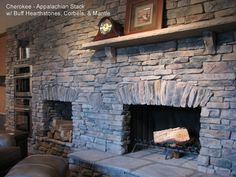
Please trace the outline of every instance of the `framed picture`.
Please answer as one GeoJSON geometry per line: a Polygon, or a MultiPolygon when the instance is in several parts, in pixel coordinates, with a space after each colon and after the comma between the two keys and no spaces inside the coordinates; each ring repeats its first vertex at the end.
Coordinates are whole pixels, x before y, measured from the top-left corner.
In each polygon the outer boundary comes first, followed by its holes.
{"type": "Polygon", "coordinates": [[[160,29],[162,27],[163,7],[163,0],[128,0],[127,3],[126,16],[125,25],[125,29],[124,31],[125,35],[134,33],[147,31],[156,29],[160,29]]]}

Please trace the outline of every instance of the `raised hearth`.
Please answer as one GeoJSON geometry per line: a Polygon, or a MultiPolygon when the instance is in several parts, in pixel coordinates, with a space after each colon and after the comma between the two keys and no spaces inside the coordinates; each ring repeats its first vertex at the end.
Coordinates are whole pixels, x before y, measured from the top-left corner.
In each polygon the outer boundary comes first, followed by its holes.
{"type": "Polygon", "coordinates": [[[77,152],[69,154],[70,168],[72,171],[72,176],[88,175],[92,176],[94,175],[105,174],[111,177],[115,177],[119,176],[126,177],[181,177],[194,177],[198,176],[211,177],[216,177],[218,176],[204,174],[197,171],[197,162],[196,157],[191,156],[187,156],[181,159],[175,160],[177,159],[165,160],[164,154],[162,154],[156,149],[150,149],[128,154],[127,155],[119,156],[111,153],[98,151],[94,150],[81,150],[77,152]]]}

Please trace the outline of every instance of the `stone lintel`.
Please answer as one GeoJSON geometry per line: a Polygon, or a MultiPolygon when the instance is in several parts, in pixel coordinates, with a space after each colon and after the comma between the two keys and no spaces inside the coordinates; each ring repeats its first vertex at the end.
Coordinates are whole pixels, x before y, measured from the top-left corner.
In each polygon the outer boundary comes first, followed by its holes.
{"type": "Polygon", "coordinates": [[[145,85],[143,81],[136,83],[129,82],[121,83],[118,87],[116,92],[118,97],[121,104],[136,104],[159,105],[170,106],[181,107],[192,107],[205,106],[209,99],[213,95],[211,91],[205,88],[197,86],[192,85],[188,83],[182,82],[173,81],[159,80],[154,81],[145,81],[145,85]]]}

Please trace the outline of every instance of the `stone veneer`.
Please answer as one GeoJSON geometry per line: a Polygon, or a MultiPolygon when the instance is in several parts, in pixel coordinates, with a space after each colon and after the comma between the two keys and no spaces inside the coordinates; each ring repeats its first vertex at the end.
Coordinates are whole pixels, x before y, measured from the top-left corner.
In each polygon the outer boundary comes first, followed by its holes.
{"type": "MultiPolygon", "coordinates": [[[[72,116],[74,128],[73,133],[73,140],[70,150],[76,150],[80,148],[89,148],[121,154],[126,152],[129,134],[127,110],[125,105],[136,104],[168,105],[178,107],[201,106],[201,128],[200,132],[201,150],[198,159],[198,169],[203,172],[219,174],[225,176],[236,175],[236,165],[234,156],[236,152],[236,89],[235,84],[236,62],[236,31],[232,31],[216,34],[215,51],[208,51],[204,42],[204,37],[200,36],[152,44],[121,48],[117,49],[116,59],[106,58],[104,50],[94,51],[81,49],[81,44],[91,41],[97,32],[97,23],[101,17],[41,17],[15,27],[8,30],[8,39],[7,76],[6,80],[7,90],[7,112],[6,127],[13,130],[15,126],[14,117],[14,90],[13,67],[16,63],[17,40],[26,38],[30,40],[31,56],[31,61],[25,62],[33,65],[32,87],[32,111],[33,133],[32,142],[41,137],[45,127],[45,119],[43,115],[43,102],[49,100],[72,102],[72,116]]],[[[164,17],[164,26],[169,27],[175,25],[184,24],[232,15],[236,13],[236,1],[228,0],[166,0],[165,4],[164,17]]],[[[113,18],[124,24],[126,0],[108,0],[93,2],[88,0],[85,4],[87,9],[101,11],[108,10],[113,18]]]]}

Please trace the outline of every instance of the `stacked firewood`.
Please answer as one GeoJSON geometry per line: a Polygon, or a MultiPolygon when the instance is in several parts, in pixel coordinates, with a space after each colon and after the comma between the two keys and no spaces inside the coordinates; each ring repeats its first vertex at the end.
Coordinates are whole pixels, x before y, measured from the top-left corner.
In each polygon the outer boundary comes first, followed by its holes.
{"type": "Polygon", "coordinates": [[[72,121],[68,120],[64,120],[54,119],[51,124],[49,129],[50,129],[47,134],[48,138],[54,139],[65,142],[71,142],[72,140],[72,134],[73,126],[72,121]]]}

